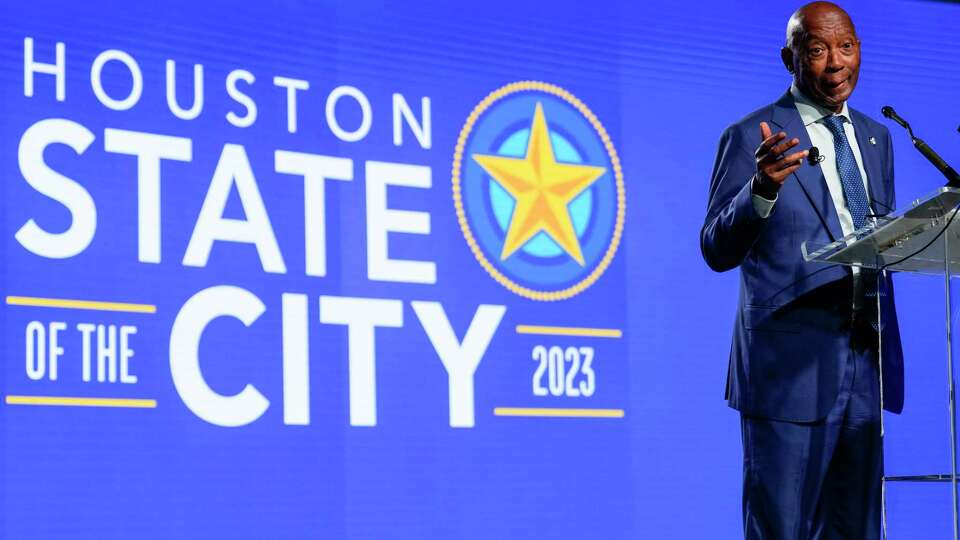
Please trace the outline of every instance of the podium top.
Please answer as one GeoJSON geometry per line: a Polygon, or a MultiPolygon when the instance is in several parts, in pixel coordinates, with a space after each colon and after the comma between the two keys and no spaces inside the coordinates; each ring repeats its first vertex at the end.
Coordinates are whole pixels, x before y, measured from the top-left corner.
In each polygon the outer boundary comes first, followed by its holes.
{"type": "Polygon", "coordinates": [[[910,208],[888,217],[880,218],[840,240],[825,245],[806,241],[801,247],[805,260],[875,269],[886,267],[891,270],[942,275],[948,270],[946,260],[949,255],[949,273],[960,273],[960,218],[953,219],[960,204],[960,189],[943,187],[923,199],[914,201],[910,208]],[[943,227],[950,227],[945,233],[943,227]]]}

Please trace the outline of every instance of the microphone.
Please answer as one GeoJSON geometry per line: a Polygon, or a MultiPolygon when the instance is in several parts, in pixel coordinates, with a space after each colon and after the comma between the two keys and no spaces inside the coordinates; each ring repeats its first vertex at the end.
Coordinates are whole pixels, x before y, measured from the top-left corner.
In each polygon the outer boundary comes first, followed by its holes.
{"type": "Polygon", "coordinates": [[[948,180],[947,187],[960,188],[960,175],[951,167],[931,148],[920,138],[915,136],[909,124],[894,111],[892,107],[888,106],[883,106],[880,111],[884,116],[894,121],[907,130],[916,149],[942,173],[948,180]]]}
{"type": "MultiPolygon", "coordinates": [[[[882,115],[887,118],[892,119],[902,127],[909,130],[911,129],[908,123],[902,118],[897,114],[891,106],[882,106],[881,111],[882,115]]],[[[911,133],[912,136],[912,130],[911,133]]]]}
{"type": "Polygon", "coordinates": [[[812,166],[823,161],[825,159],[823,155],[821,155],[819,150],[816,146],[812,146],[808,151],[808,157],[807,155],[808,164],[812,166]]]}

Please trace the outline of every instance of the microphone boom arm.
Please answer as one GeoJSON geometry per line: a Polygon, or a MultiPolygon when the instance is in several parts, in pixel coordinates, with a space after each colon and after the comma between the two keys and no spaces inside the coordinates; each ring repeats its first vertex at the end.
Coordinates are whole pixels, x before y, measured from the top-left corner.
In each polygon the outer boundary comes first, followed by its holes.
{"type": "Polygon", "coordinates": [[[956,188],[960,188],[960,175],[948,164],[928,145],[920,138],[915,136],[909,124],[894,111],[892,107],[888,106],[883,106],[881,111],[884,116],[893,120],[907,130],[916,149],[948,179],[947,187],[956,188]]]}

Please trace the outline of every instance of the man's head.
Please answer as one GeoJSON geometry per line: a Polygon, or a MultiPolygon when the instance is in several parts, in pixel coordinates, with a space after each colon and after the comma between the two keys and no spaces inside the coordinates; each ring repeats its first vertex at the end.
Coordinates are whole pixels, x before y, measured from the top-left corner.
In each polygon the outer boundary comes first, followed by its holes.
{"type": "Polygon", "coordinates": [[[840,111],[844,102],[849,98],[858,80],[860,61],[860,43],[854,26],[848,14],[840,7],[830,2],[816,1],[805,5],[797,10],[788,21],[785,46],[780,53],[783,63],[793,75],[795,84],[809,97],[818,103],[836,112],[840,111]]]}

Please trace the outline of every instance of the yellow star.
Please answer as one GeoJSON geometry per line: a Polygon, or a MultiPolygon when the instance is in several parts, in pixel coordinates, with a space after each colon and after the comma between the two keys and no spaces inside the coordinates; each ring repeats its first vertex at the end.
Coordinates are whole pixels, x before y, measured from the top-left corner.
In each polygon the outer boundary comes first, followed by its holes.
{"type": "Polygon", "coordinates": [[[501,254],[501,260],[505,260],[541,231],[549,235],[562,249],[582,266],[585,264],[578,239],[568,209],[568,204],[607,171],[602,167],[558,163],[555,158],[542,105],[538,102],[536,106],[525,157],[519,158],[475,154],[471,157],[515,199],[515,205],[501,254]]]}

